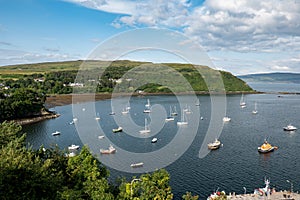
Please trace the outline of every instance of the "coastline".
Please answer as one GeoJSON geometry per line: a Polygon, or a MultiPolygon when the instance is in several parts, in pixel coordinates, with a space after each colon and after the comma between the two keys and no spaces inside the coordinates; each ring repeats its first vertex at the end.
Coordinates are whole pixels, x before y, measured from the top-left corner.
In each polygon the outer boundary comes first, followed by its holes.
{"type": "Polygon", "coordinates": [[[28,118],[19,119],[11,120],[12,121],[22,126],[25,125],[36,123],[47,119],[52,119],[56,118],[60,116],[60,114],[53,112],[48,111],[44,111],[39,115],[34,117],[28,118]]]}
{"type": "MultiPolygon", "coordinates": [[[[111,99],[112,98],[124,96],[148,96],[153,95],[151,96],[166,95],[174,95],[173,93],[159,92],[155,93],[113,93],[115,94],[109,93],[101,93],[93,94],[95,93],[87,94],[66,94],[54,95],[47,97],[46,101],[45,102],[45,106],[47,109],[59,106],[69,105],[73,103],[73,95],[75,95],[76,99],[76,103],[86,102],[91,100],[91,97],[93,97],[95,101],[111,99]]],[[[176,93],[176,95],[189,95],[193,94],[200,95],[208,95],[212,94],[221,95],[228,95],[247,94],[260,94],[264,92],[254,91],[247,91],[245,92],[241,91],[225,92],[227,93],[219,92],[208,92],[204,91],[202,92],[184,92],[176,93]]]]}

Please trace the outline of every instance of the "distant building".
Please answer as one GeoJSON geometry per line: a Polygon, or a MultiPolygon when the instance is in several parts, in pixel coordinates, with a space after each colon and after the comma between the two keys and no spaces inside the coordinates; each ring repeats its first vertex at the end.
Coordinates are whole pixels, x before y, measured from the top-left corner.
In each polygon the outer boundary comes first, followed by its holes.
{"type": "Polygon", "coordinates": [[[44,82],[46,80],[43,78],[35,78],[34,81],[37,82],[44,82]]]}
{"type": "Polygon", "coordinates": [[[68,85],[71,87],[82,87],[85,85],[82,83],[69,83],[68,85]]]}

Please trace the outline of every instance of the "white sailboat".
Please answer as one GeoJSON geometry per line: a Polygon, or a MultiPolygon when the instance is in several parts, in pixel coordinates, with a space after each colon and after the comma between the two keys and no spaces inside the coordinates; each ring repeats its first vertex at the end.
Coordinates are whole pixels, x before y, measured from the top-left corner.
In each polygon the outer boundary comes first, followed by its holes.
{"type": "Polygon", "coordinates": [[[145,105],[146,108],[150,108],[151,104],[150,105],[150,101],[151,100],[147,99],[147,104],[145,104],[145,105]]]}
{"type": "Polygon", "coordinates": [[[185,116],[185,112],[183,111],[182,110],[181,117],[181,121],[179,121],[178,120],[177,125],[187,125],[188,123],[185,116]]]}
{"type": "Polygon", "coordinates": [[[125,107],[127,108],[123,109],[122,114],[128,114],[130,109],[129,107],[125,107]]]}
{"type": "Polygon", "coordinates": [[[147,103],[146,105],[145,103],[145,108],[143,112],[146,113],[150,113],[151,112],[150,108],[151,108],[150,100],[148,98],[147,103]]]}
{"type": "Polygon", "coordinates": [[[164,120],[167,121],[174,121],[174,117],[172,115],[172,110],[170,105],[170,115],[164,120]]]}
{"type": "Polygon", "coordinates": [[[226,116],[224,117],[223,118],[223,122],[227,122],[231,121],[231,118],[226,116]]]}
{"type": "Polygon", "coordinates": [[[177,116],[178,114],[176,108],[176,106],[174,106],[174,108],[172,112],[171,111],[171,116],[177,116]]]}
{"type": "Polygon", "coordinates": [[[245,108],[246,107],[246,103],[244,99],[244,94],[242,94],[240,102],[240,106],[241,108],[245,108]]]}
{"type": "Polygon", "coordinates": [[[185,111],[186,114],[191,114],[192,112],[190,107],[189,105],[185,111]]]}
{"type": "Polygon", "coordinates": [[[253,111],[252,110],[252,114],[257,114],[258,113],[257,108],[257,103],[255,101],[255,107],[253,111]]]}
{"type": "Polygon", "coordinates": [[[145,124],[144,129],[139,131],[141,134],[145,134],[150,133],[150,131],[147,121],[146,117],[145,119],[145,124]]]}

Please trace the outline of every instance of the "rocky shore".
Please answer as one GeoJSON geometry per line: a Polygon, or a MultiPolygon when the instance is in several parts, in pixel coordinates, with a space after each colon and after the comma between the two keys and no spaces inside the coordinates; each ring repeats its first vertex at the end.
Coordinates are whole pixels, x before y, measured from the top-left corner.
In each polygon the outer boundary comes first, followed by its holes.
{"type": "Polygon", "coordinates": [[[61,115],[54,112],[46,111],[44,111],[39,114],[39,115],[28,118],[27,118],[12,120],[13,121],[20,125],[25,125],[39,122],[47,119],[51,119],[56,118],[60,116],[61,115]]]}

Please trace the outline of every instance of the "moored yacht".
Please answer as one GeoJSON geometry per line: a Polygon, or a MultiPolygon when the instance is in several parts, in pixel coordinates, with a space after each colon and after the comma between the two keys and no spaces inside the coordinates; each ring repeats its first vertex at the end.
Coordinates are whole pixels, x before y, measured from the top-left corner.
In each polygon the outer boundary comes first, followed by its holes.
{"type": "Polygon", "coordinates": [[[103,154],[111,154],[116,152],[116,149],[111,145],[110,144],[109,149],[100,149],[100,153],[103,154]]]}
{"type": "Polygon", "coordinates": [[[259,147],[258,148],[259,153],[268,153],[273,151],[279,147],[273,146],[265,139],[264,143],[259,147]]]}
{"type": "Polygon", "coordinates": [[[155,143],[159,140],[155,137],[154,137],[151,142],[154,143],[155,143]]]}
{"type": "Polygon", "coordinates": [[[115,133],[124,131],[123,130],[123,128],[121,127],[116,128],[112,129],[112,131],[115,133]]]}
{"type": "Polygon", "coordinates": [[[227,122],[231,121],[231,118],[227,117],[224,117],[223,120],[223,122],[227,122]]]}
{"type": "Polygon", "coordinates": [[[285,127],[283,127],[283,130],[286,131],[293,131],[297,130],[297,127],[294,126],[290,124],[285,127]]]}
{"type": "Polygon", "coordinates": [[[58,131],[56,131],[51,134],[54,136],[56,136],[62,134],[58,131]]]}
{"type": "Polygon", "coordinates": [[[142,162],[138,162],[140,163],[132,163],[130,166],[133,168],[142,167],[144,163],[142,162]]]}
{"type": "Polygon", "coordinates": [[[76,150],[80,148],[80,147],[81,146],[77,145],[72,144],[72,145],[68,147],[68,150],[76,150]]]}
{"type": "Polygon", "coordinates": [[[217,149],[221,146],[221,142],[216,138],[214,142],[210,143],[208,143],[208,148],[211,150],[213,150],[217,149]]]}

